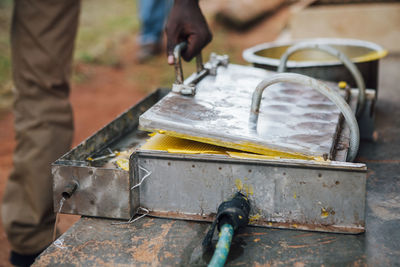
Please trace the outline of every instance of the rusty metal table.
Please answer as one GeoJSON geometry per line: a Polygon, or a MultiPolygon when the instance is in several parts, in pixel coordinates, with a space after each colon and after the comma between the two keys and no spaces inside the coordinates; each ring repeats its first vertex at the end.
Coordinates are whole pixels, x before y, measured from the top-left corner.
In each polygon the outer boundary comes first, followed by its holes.
{"type": "MultiPolygon", "coordinates": [[[[367,163],[368,168],[366,233],[357,235],[336,234],[248,227],[235,236],[226,266],[301,266],[314,265],[337,266],[400,266],[400,105],[399,78],[400,56],[393,56],[383,60],[380,81],[379,99],[376,109],[376,130],[377,140],[373,142],[362,142],[360,152],[357,161],[367,163]]],[[[210,224],[184,221],[150,218],[143,218],[129,225],[112,225],[113,220],[83,217],[78,222],[41,254],[36,263],[37,266],[99,266],[103,265],[116,266],[180,266],[205,266],[213,255],[201,252],[201,242],[210,224]]]]}

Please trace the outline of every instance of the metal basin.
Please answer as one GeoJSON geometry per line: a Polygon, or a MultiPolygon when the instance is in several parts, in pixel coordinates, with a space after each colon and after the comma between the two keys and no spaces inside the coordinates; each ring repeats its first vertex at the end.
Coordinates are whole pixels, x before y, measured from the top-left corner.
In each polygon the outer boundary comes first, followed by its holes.
{"type": "MultiPolygon", "coordinates": [[[[243,55],[244,59],[255,66],[266,69],[276,71],[279,65],[280,59],[284,52],[291,46],[303,41],[329,45],[344,53],[354,62],[360,71],[364,79],[367,88],[377,89],[378,81],[378,70],[379,60],[384,57],[388,52],[375,43],[352,39],[322,38],[316,39],[309,39],[287,42],[279,42],[263,43],[244,50],[243,55]]],[[[310,76],[315,78],[337,82],[340,81],[345,81],[355,88],[355,82],[351,74],[339,60],[321,51],[307,50],[299,51],[292,55],[287,63],[287,72],[294,72],[310,76]]]]}

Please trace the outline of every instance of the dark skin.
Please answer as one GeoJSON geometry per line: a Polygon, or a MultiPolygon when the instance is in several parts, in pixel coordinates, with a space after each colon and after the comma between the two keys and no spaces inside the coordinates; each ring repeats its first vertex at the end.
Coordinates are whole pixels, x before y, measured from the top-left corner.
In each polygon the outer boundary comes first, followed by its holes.
{"type": "Polygon", "coordinates": [[[187,49],[182,52],[182,58],[187,61],[189,61],[194,57],[201,52],[201,51],[212,39],[212,34],[203,15],[199,6],[199,0],[175,0],[166,25],[167,43],[168,63],[173,65],[174,61],[172,54],[175,46],[181,42],[186,41],[188,44],[187,49]]]}

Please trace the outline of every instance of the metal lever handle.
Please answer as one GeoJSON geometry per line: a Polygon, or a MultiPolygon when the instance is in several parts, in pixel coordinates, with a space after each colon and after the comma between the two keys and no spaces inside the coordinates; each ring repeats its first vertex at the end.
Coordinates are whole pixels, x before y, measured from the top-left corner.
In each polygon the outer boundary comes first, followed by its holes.
{"type": "MultiPolygon", "coordinates": [[[[187,42],[181,42],[175,46],[173,53],[174,58],[175,78],[175,83],[178,84],[183,84],[184,80],[181,58],[181,52],[187,48],[187,42]]],[[[201,52],[196,56],[196,69],[197,73],[199,73],[204,69],[201,52]]]]}
{"type": "Polygon", "coordinates": [[[277,72],[284,72],[286,68],[286,64],[289,57],[293,54],[299,51],[306,50],[319,50],[327,53],[339,59],[346,67],[351,73],[359,89],[358,102],[357,112],[356,113],[358,118],[362,113],[364,108],[365,100],[365,85],[364,80],[360,72],[356,66],[345,54],[329,45],[322,44],[318,44],[307,42],[301,42],[301,43],[294,45],[287,49],[285,53],[281,56],[280,63],[277,72]]]}
{"type": "Polygon", "coordinates": [[[272,77],[265,79],[258,84],[253,94],[249,122],[250,130],[256,130],[261,100],[263,91],[270,85],[281,82],[287,82],[296,83],[313,88],[335,103],[342,113],[350,129],[350,145],[347,157],[347,161],[353,162],[357,154],[359,146],[360,138],[359,128],[355,117],[350,107],[342,97],[335,91],[334,91],[325,84],[313,78],[304,75],[292,73],[281,73],[272,76],[272,77]]]}

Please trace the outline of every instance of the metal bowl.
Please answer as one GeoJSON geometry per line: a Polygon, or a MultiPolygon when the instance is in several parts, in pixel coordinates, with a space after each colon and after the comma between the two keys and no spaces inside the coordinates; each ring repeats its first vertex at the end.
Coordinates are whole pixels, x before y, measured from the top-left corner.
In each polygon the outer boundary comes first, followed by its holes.
{"type": "MultiPolygon", "coordinates": [[[[315,39],[306,39],[288,42],[279,42],[263,43],[247,49],[243,53],[243,58],[248,62],[253,64],[254,66],[270,70],[276,71],[279,65],[281,56],[290,46],[304,41],[321,44],[329,45],[344,53],[354,62],[360,71],[364,79],[367,88],[373,89],[377,90],[378,80],[378,72],[379,60],[388,54],[381,46],[371,42],[352,39],[326,38],[317,38],[315,39]]],[[[351,74],[339,60],[321,51],[311,50],[303,50],[295,53],[287,63],[287,72],[294,72],[310,76],[315,78],[337,82],[340,81],[345,81],[355,88],[355,82],[351,74]]]]}

